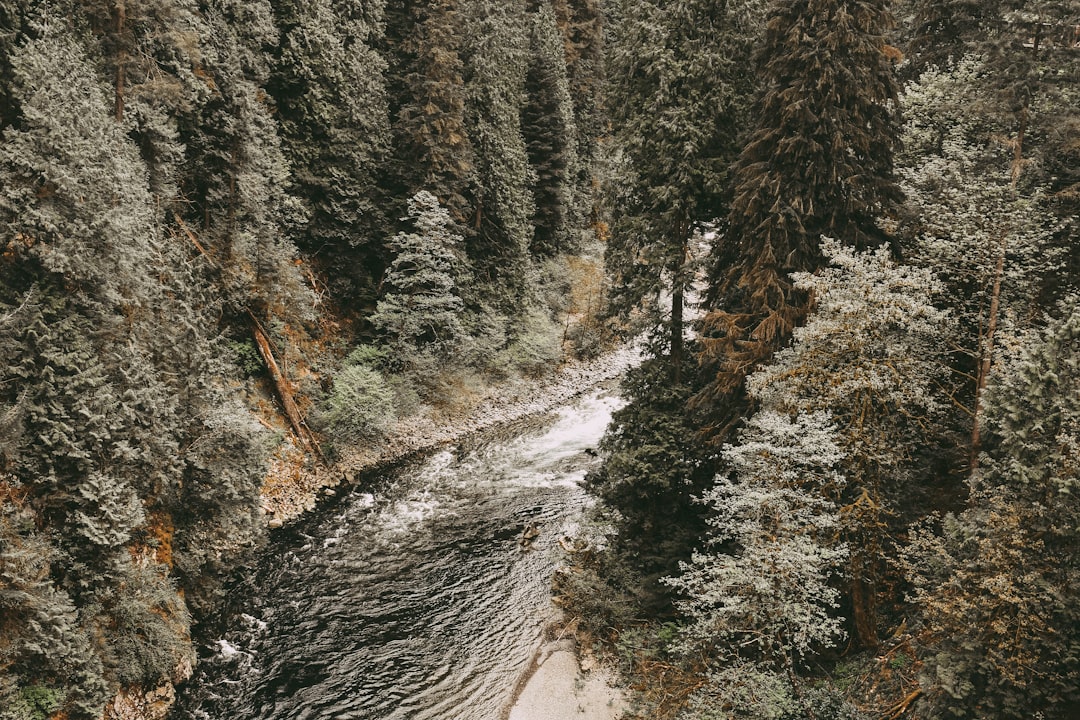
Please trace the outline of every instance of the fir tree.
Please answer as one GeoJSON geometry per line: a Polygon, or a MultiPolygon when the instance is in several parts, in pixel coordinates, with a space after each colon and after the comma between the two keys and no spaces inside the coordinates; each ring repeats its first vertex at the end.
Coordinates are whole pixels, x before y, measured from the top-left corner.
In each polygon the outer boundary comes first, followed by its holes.
{"type": "Polygon", "coordinates": [[[522,111],[522,129],[527,145],[529,160],[535,176],[533,191],[536,209],[532,221],[534,232],[530,247],[532,255],[549,256],[574,249],[577,243],[574,235],[583,223],[576,193],[579,174],[577,153],[578,135],[569,88],[563,42],[558,32],[555,15],[549,7],[542,7],[533,14],[530,41],[530,59],[525,88],[529,98],[522,111]]]}
{"type": "Polygon", "coordinates": [[[529,247],[533,234],[530,222],[535,206],[531,191],[533,179],[521,126],[521,116],[528,57],[528,24],[524,0],[469,0],[467,13],[466,102],[467,125],[476,153],[476,171],[472,178],[471,194],[474,199],[473,215],[469,220],[475,230],[466,239],[468,253],[483,298],[494,305],[499,312],[514,314],[523,308],[522,298],[527,297],[527,279],[531,270],[529,247]]]}
{"type": "Polygon", "coordinates": [[[294,229],[297,244],[320,259],[329,274],[335,297],[346,302],[364,287],[371,296],[381,268],[381,239],[388,231],[388,221],[382,214],[386,200],[379,181],[383,163],[391,142],[385,83],[386,63],[373,47],[381,41],[382,2],[342,3],[320,0],[316,2],[276,2],[275,10],[282,33],[280,52],[267,86],[275,98],[285,154],[291,168],[294,193],[308,205],[307,223],[294,229]]]}
{"type": "Polygon", "coordinates": [[[788,341],[794,328],[805,320],[809,298],[794,287],[789,274],[822,266],[818,239],[824,234],[858,249],[891,243],[879,221],[893,215],[900,195],[893,173],[893,155],[897,142],[897,86],[886,50],[885,34],[893,24],[885,3],[878,0],[776,0],[769,11],[766,35],[758,56],[763,93],[754,110],[755,126],[735,166],[733,199],[725,230],[714,247],[702,360],[716,376],[695,402],[711,416],[715,433],[737,422],[745,402],[741,385],[746,374],[788,341]]]}
{"type": "Polygon", "coordinates": [[[936,427],[942,410],[935,388],[945,370],[945,360],[935,346],[947,327],[945,313],[933,307],[932,298],[938,287],[928,271],[892,264],[886,248],[859,254],[832,241],[823,244],[823,253],[835,264],[816,275],[801,273],[793,276],[794,288],[814,296],[817,307],[805,326],[795,330],[792,345],[776,354],[773,361],[747,378],[747,392],[764,409],[796,414],[830,412],[837,429],[837,442],[845,457],[840,466],[848,483],[836,497],[843,520],[839,536],[849,545],[847,603],[851,610],[852,633],[861,645],[873,647],[877,644],[878,581],[884,576],[893,528],[903,528],[913,515],[921,515],[912,480],[918,475],[917,451],[930,445],[930,429],[936,427]]]}
{"type": "Polygon", "coordinates": [[[462,238],[455,231],[453,221],[434,195],[423,190],[409,200],[409,216],[415,227],[415,232],[398,234],[389,244],[396,255],[383,281],[385,291],[371,320],[372,324],[386,336],[397,364],[433,372],[433,362],[446,363],[460,350],[464,334],[461,317],[464,307],[459,290],[465,278],[462,238]]]}
{"type": "Polygon", "coordinates": [[[1017,718],[1037,716],[1063,720],[1073,715],[1080,701],[1075,679],[1080,671],[1080,615],[1077,528],[1080,524],[1080,406],[1077,401],[1080,336],[1080,304],[1075,294],[1066,298],[1045,328],[1026,334],[992,378],[987,395],[987,448],[978,472],[970,478],[971,498],[962,514],[945,516],[940,534],[923,529],[904,557],[916,589],[915,596],[926,624],[929,647],[925,684],[931,713],[966,718],[984,717],[1017,718]]]}
{"type": "Polygon", "coordinates": [[[666,324],[671,366],[677,379],[682,364],[685,296],[690,283],[689,246],[694,233],[726,213],[724,192],[751,86],[745,68],[754,31],[760,19],[760,3],[718,3],[713,0],[688,0],[675,3],[657,2],[623,3],[613,24],[609,55],[607,98],[621,169],[614,181],[620,189],[614,203],[615,220],[605,260],[613,279],[613,308],[624,315],[643,302],[663,294],[672,296],[669,318],[649,318],[655,325],[666,324]]]}
{"type": "Polygon", "coordinates": [[[240,316],[248,308],[264,321],[270,312],[290,311],[301,316],[311,308],[309,293],[294,263],[296,249],[286,236],[286,231],[305,221],[304,209],[288,189],[290,168],[282,151],[280,135],[265,89],[271,73],[270,59],[261,49],[276,46],[280,37],[267,0],[253,3],[215,0],[205,10],[206,41],[202,46],[201,72],[211,93],[186,119],[183,138],[188,150],[184,191],[191,203],[188,226],[198,229],[201,242],[216,260],[232,311],[240,316]]]}
{"type": "Polygon", "coordinates": [[[471,212],[469,183],[476,164],[475,154],[465,119],[466,94],[464,77],[465,67],[461,56],[463,39],[462,14],[457,0],[438,0],[431,2],[398,2],[396,22],[389,22],[388,40],[396,42],[389,50],[398,54],[393,69],[396,106],[393,125],[396,171],[403,195],[410,197],[423,189],[433,193],[449,211],[456,222],[465,223],[471,212]]]}
{"type": "Polygon", "coordinates": [[[701,497],[710,507],[708,547],[681,566],[682,574],[666,580],[684,596],[677,606],[690,621],[684,632],[684,642],[691,647],[705,647],[716,665],[724,665],[741,656],[754,659],[775,670],[787,670],[792,659],[800,660],[842,638],[842,621],[833,614],[840,596],[830,578],[839,574],[849,549],[835,541],[842,523],[836,500],[844,489],[844,476],[838,472],[843,456],[837,432],[826,413],[817,412],[793,416],[764,409],[749,420],[736,445],[723,448],[723,459],[731,474],[718,477],[715,485],[701,497]]]}

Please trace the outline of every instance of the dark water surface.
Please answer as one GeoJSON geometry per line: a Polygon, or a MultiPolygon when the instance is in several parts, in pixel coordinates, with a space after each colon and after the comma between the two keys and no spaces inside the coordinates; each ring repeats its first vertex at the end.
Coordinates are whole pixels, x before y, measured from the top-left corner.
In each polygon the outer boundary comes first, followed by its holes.
{"type": "Polygon", "coordinates": [[[184,720],[329,719],[496,720],[511,700],[513,689],[529,660],[548,610],[551,572],[560,559],[557,538],[572,531],[587,500],[579,484],[594,459],[587,451],[595,446],[620,400],[606,391],[596,391],[557,411],[398,471],[376,495],[356,492],[274,539],[255,568],[237,584],[222,617],[223,636],[206,645],[197,671],[172,716],[184,720]],[[541,530],[532,550],[524,552],[518,542],[524,528],[533,523],[541,530]]]}

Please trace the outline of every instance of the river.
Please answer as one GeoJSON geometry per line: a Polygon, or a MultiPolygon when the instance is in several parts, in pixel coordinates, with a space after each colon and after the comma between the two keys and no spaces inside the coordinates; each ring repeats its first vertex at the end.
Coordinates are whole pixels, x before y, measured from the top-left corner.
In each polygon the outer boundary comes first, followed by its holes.
{"type": "Polygon", "coordinates": [[[550,577],[562,554],[557,539],[574,531],[588,500],[579,484],[596,459],[592,453],[620,400],[608,390],[596,390],[549,414],[487,434],[403,468],[380,482],[376,491],[355,490],[274,537],[254,567],[237,579],[216,627],[228,628],[202,646],[200,665],[170,717],[179,720],[498,720],[512,700],[515,686],[528,665],[550,611],[550,577]],[[534,524],[540,533],[529,549],[521,547],[522,531],[534,524]]]}

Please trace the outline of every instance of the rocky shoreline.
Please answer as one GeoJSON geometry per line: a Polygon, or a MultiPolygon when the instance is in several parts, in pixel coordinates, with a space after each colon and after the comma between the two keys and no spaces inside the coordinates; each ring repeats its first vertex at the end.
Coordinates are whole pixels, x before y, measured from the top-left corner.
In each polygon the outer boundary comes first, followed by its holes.
{"type": "Polygon", "coordinates": [[[268,528],[274,529],[293,522],[316,507],[320,499],[335,495],[342,486],[351,486],[364,475],[399,462],[417,454],[430,451],[459,441],[473,434],[550,410],[605,381],[618,377],[641,360],[641,350],[635,345],[627,345],[591,360],[567,362],[550,374],[537,378],[520,378],[494,384],[486,388],[471,404],[471,411],[449,416],[434,416],[430,411],[399,420],[382,440],[369,446],[354,449],[330,466],[296,470],[295,455],[280,454],[262,488],[262,507],[268,528]]]}

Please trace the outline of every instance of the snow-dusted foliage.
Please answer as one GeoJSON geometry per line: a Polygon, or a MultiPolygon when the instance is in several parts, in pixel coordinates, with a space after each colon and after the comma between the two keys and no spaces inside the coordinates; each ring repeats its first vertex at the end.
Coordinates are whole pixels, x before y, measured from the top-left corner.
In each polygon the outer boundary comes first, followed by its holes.
{"type": "Polygon", "coordinates": [[[904,97],[906,120],[903,139],[910,163],[899,172],[914,218],[907,232],[912,235],[911,261],[935,269],[949,290],[949,303],[956,308],[965,333],[954,339],[959,349],[972,356],[979,354],[979,333],[986,325],[996,276],[1000,273],[999,302],[1006,322],[1028,314],[1045,277],[1061,268],[1065,258],[1063,248],[1054,245],[1054,234],[1063,225],[1048,214],[1046,191],[1019,181],[1028,161],[1017,162],[1015,148],[1002,138],[1002,129],[983,116],[970,114],[968,106],[985,101],[978,92],[980,78],[987,72],[983,59],[967,56],[948,71],[930,69],[906,89],[904,97]]]}
{"type": "Polygon", "coordinates": [[[723,455],[732,472],[718,477],[715,486],[702,497],[712,508],[709,551],[695,553],[691,562],[683,565],[683,575],[667,580],[685,596],[677,605],[691,621],[684,635],[688,646],[717,646],[722,656],[733,656],[750,646],[773,663],[792,654],[805,657],[816,647],[829,645],[843,636],[840,620],[833,615],[840,594],[829,582],[847,556],[847,547],[837,541],[840,523],[834,498],[845,483],[838,469],[843,456],[835,427],[826,413],[810,413],[793,417],[767,409],[755,415],[741,433],[738,445],[724,447],[723,455]]]}
{"type": "MultiPolygon", "coordinates": [[[[930,271],[894,263],[885,248],[859,253],[827,238],[821,248],[832,264],[817,274],[794,273],[795,287],[812,294],[816,307],[807,325],[795,330],[792,346],[777,353],[772,363],[747,379],[748,392],[763,404],[801,412],[831,409],[851,442],[875,442],[868,432],[859,432],[859,426],[866,424],[868,410],[878,421],[899,410],[928,417],[939,405],[931,390],[934,377],[940,377],[943,369],[935,359],[937,338],[946,327],[947,314],[933,305],[932,298],[941,288],[930,271]]],[[[891,447],[896,439],[882,438],[891,447]]],[[[889,454],[882,446],[882,461],[889,454]]]]}

